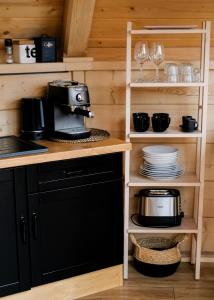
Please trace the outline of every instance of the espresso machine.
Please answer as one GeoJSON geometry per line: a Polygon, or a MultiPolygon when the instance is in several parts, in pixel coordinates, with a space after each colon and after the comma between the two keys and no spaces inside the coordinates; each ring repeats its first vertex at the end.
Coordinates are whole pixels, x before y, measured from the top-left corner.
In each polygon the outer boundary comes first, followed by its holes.
{"type": "Polygon", "coordinates": [[[91,134],[91,130],[85,127],[85,117],[91,118],[95,115],[90,111],[88,109],[90,105],[90,101],[89,94],[87,86],[83,84],[76,81],[53,81],[48,84],[48,87],[46,115],[47,125],[46,127],[48,136],[55,139],[70,140],[88,138],[91,134]]]}

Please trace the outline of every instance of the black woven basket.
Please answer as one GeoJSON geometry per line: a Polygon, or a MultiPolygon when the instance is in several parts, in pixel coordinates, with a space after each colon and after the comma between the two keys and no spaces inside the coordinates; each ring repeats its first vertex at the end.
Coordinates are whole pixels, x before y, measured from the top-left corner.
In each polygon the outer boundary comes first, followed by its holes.
{"type": "Polygon", "coordinates": [[[155,237],[147,238],[136,240],[135,236],[131,233],[130,237],[135,247],[134,252],[134,265],[137,271],[138,271],[144,275],[154,277],[162,277],[172,275],[177,269],[181,261],[181,256],[179,248],[179,244],[185,239],[186,235],[184,234],[176,236],[174,239],[170,239],[159,237],[155,237]]]}

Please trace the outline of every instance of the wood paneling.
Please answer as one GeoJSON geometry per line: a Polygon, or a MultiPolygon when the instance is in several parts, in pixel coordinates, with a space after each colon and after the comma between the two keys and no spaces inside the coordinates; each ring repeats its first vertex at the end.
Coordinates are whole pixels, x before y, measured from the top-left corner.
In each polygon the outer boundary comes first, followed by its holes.
{"type": "Polygon", "coordinates": [[[52,18],[62,17],[63,9],[63,4],[64,0],[31,0],[32,1],[26,0],[0,0],[0,18],[27,18],[25,17],[31,18],[54,17],[52,18]]]}
{"type": "MultiPolygon", "coordinates": [[[[68,79],[72,78],[88,84],[91,100],[91,110],[95,112],[94,119],[87,120],[87,125],[91,127],[107,129],[113,137],[117,137],[124,138],[124,134],[125,118],[124,114],[125,104],[125,71],[121,68],[118,70],[105,70],[106,63],[102,70],[75,71],[68,73],[4,75],[0,75],[0,91],[1,95],[0,104],[0,135],[19,133],[19,105],[21,97],[33,97],[44,96],[46,92],[47,82],[58,79],[68,79]]],[[[172,119],[172,124],[179,125],[181,121],[181,116],[188,113],[195,115],[198,90],[190,88],[164,88],[162,89],[138,89],[133,92],[133,111],[147,111],[150,115],[154,112],[169,112],[172,119]]],[[[204,222],[203,251],[214,252],[214,212],[213,208],[214,164],[214,121],[213,117],[214,111],[214,91],[212,87],[214,80],[214,71],[210,70],[210,83],[208,115],[208,138],[206,158],[206,176],[205,189],[204,222]]],[[[182,155],[182,160],[186,170],[194,170],[195,144],[195,139],[172,139],[168,140],[158,139],[154,140],[150,139],[142,140],[138,140],[133,149],[132,154],[134,158],[132,166],[133,170],[137,171],[142,160],[141,149],[144,144],[159,143],[164,143],[176,145],[181,151],[182,155]]],[[[194,198],[194,188],[185,188],[181,189],[183,201],[183,206],[186,214],[191,216],[194,198]]],[[[131,209],[132,212],[136,211],[137,206],[135,201],[131,209]]],[[[188,252],[190,241],[184,247],[188,252]]],[[[135,72],[136,77],[139,74],[135,72]]]]}
{"type": "MultiPolygon", "coordinates": [[[[8,38],[17,39],[31,39],[39,36],[42,34],[47,34],[50,36],[55,36],[58,40],[58,47],[62,33],[62,24],[63,10],[64,0],[35,0],[31,1],[23,0],[11,0],[7,1],[3,0],[0,0],[0,50],[4,50],[4,39],[8,38]]],[[[4,62],[4,54],[2,51],[0,54],[0,62],[4,62]]]]}
{"type": "Polygon", "coordinates": [[[153,0],[152,2],[149,0],[119,0],[115,1],[103,0],[96,0],[96,5],[95,18],[127,18],[131,19],[135,18],[144,19],[150,17],[150,18],[163,19],[171,18],[174,19],[187,19],[191,20],[198,19],[210,19],[214,18],[213,4],[213,0],[204,0],[202,3],[201,0],[189,0],[188,2],[184,0],[177,1],[175,0],[153,0]]]}
{"type": "MultiPolygon", "coordinates": [[[[89,42],[88,55],[93,57],[98,60],[125,60],[126,34],[126,27],[127,21],[133,21],[136,28],[141,28],[145,25],[179,25],[183,24],[190,25],[196,25],[201,26],[203,20],[211,20],[214,25],[214,2],[211,0],[205,0],[202,2],[199,0],[191,0],[187,2],[183,0],[178,1],[174,0],[155,0],[151,1],[147,0],[121,0],[117,1],[101,0],[97,0],[95,8],[91,32],[89,42]]],[[[166,48],[169,47],[198,47],[200,44],[199,36],[194,35],[186,36],[176,36],[170,37],[170,35],[160,36],[146,37],[147,41],[162,40],[166,48]]],[[[211,43],[214,47],[214,34],[212,30],[211,37],[211,43]]],[[[135,37],[134,43],[142,37],[135,37]]]]}

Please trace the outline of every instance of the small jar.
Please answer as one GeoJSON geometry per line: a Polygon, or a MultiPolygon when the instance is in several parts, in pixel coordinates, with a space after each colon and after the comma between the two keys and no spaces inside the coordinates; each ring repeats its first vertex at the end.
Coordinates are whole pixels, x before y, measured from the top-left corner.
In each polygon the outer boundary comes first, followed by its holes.
{"type": "Polygon", "coordinates": [[[5,47],[6,57],[6,63],[11,64],[9,63],[13,63],[13,46],[12,39],[5,39],[4,43],[5,47]]]}

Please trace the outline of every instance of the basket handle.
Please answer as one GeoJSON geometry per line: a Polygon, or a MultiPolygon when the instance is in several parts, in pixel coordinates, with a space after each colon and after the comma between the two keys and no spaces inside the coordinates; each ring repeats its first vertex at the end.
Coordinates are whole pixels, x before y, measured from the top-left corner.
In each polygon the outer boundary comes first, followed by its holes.
{"type": "Polygon", "coordinates": [[[133,244],[137,247],[138,247],[139,250],[141,250],[141,248],[136,239],[134,235],[132,234],[130,234],[130,238],[133,244]]]}
{"type": "Polygon", "coordinates": [[[181,243],[188,238],[187,234],[180,234],[174,237],[176,238],[172,239],[176,242],[177,242],[177,246],[181,243]]]}

